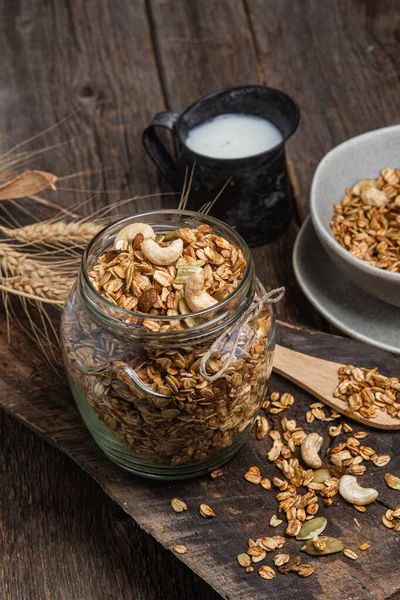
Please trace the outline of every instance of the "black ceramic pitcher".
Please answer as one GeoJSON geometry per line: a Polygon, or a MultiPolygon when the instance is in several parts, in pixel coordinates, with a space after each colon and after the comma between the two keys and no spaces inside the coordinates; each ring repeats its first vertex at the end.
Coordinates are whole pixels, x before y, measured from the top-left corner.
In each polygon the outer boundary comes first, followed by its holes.
{"type": "Polygon", "coordinates": [[[193,172],[189,198],[186,208],[197,212],[206,202],[213,200],[226,184],[225,188],[209,213],[235,227],[249,245],[255,246],[275,239],[289,224],[293,209],[293,200],[287,170],[284,145],[287,140],[297,129],[299,118],[299,109],[295,102],[285,93],[272,88],[257,85],[230,88],[214,92],[200,99],[184,111],[182,115],[172,112],[162,112],[157,114],[143,133],[143,143],[146,150],[174,191],[181,193],[185,178],[193,172]],[[265,118],[274,124],[281,132],[283,139],[278,145],[263,153],[242,158],[215,158],[196,153],[186,146],[185,141],[190,130],[211,118],[228,113],[241,113],[265,118]],[[156,130],[157,126],[167,128],[174,134],[176,141],[176,162],[171,156],[159,139],[156,130]]]}

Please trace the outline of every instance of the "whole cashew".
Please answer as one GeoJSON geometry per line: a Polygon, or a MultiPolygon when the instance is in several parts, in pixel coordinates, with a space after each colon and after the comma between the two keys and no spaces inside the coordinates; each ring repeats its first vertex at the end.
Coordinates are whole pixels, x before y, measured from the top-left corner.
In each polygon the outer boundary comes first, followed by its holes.
{"type": "Polygon", "coordinates": [[[356,477],[349,475],[345,475],[340,478],[339,491],[342,497],[349,503],[361,506],[367,505],[375,500],[378,495],[378,491],[372,488],[363,488],[358,483],[356,477]]]}
{"type": "Polygon", "coordinates": [[[185,290],[185,299],[191,311],[198,312],[210,307],[218,303],[215,299],[206,292],[205,287],[205,282],[203,273],[192,273],[186,281],[185,290]]]}
{"type": "Polygon", "coordinates": [[[169,246],[163,247],[159,246],[153,239],[144,239],[141,245],[141,249],[146,258],[153,264],[160,266],[166,266],[175,263],[182,254],[183,250],[183,240],[179,238],[173,241],[169,246]]]}
{"type": "Polygon", "coordinates": [[[322,444],[323,439],[318,433],[314,432],[315,433],[308,434],[304,439],[301,445],[301,454],[304,461],[307,465],[313,468],[317,469],[322,466],[322,461],[318,454],[322,444]]]}
{"type": "Polygon", "coordinates": [[[361,198],[364,203],[368,205],[378,207],[378,208],[382,206],[388,202],[388,198],[384,191],[376,189],[375,187],[368,187],[361,191],[361,198]]]}
{"type": "Polygon", "coordinates": [[[127,247],[127,243],[134,240],[135,236],[139,233],[143,234],[144,239],[155,239],[155,233],[151,226],[147,224],[143,223],[133,223],[121,229],[115,238],[114,243],[114,247],[117,249],[122,249],[127,247]]]}

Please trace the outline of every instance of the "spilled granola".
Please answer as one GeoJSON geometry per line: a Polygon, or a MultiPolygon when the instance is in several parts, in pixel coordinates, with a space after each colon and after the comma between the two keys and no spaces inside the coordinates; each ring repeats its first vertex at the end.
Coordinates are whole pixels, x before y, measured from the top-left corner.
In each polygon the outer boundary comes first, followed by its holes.
{"type": "MultiPolygon", "coordinates": [[[[393,417],[400,417],[400,383],[398,378],[392,377],[387,377],[379,373],[377,369],[358,368],[350,365],[339,368],[339,383],[333,395],[342,400],[347,401],[350,409],[364,417],[372,419],[377,416],[379,410],[384,412],[393,417]]],[[[384,466],[385,462],[381,461],[380,466],[384,466]]]]}

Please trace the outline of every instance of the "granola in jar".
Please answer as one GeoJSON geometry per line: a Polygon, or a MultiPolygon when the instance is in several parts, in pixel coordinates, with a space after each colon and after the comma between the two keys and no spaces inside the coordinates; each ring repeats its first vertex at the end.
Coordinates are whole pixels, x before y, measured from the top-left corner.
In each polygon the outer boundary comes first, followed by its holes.
{"type": "Polygon", "coordinates": [[[62,328],[64,355],[72,389],[82,415],[96,441],[111,458],[127,469],[146,476],[168,478],[187,477],[211,470],[226,460],[242,445],[262,403],[271,369],[274,340],[274,324],[272,308],[263,304],[251,319],[243,320],[253,300],[266,293],[255,277],[250,254],[244,242],[234,231],[215,219],[183,211],[167,211],[142,215],[112,226],[98,235],[89,247],[84,259],[79,281],[64,310],[62,328]]]}

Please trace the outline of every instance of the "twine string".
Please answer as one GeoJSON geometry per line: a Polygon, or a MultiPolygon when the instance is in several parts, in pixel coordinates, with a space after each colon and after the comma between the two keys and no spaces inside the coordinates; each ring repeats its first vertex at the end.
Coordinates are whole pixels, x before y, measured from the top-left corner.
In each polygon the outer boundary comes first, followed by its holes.
{"type": "Polygon", "coordinates": [[[261,297],[255,297],[246,311],[235,323],[221,334],[213,343],[207,352],[205,353],[200,362],[199,371],[204,380],[210,382],[214,382],[224,374],[235,357],[238,344],[242,333],[250,322],[255,319],[268,304],[274,304],[280,301],[285,293],[285,288],[281,287],[270,291],[261,297]],[[226,358],[221,368],[214,374],[210,376],[207,372],[207,363],[214,353],[216,353],[223,344],[225,344],[224,351],[226,358]]]}

